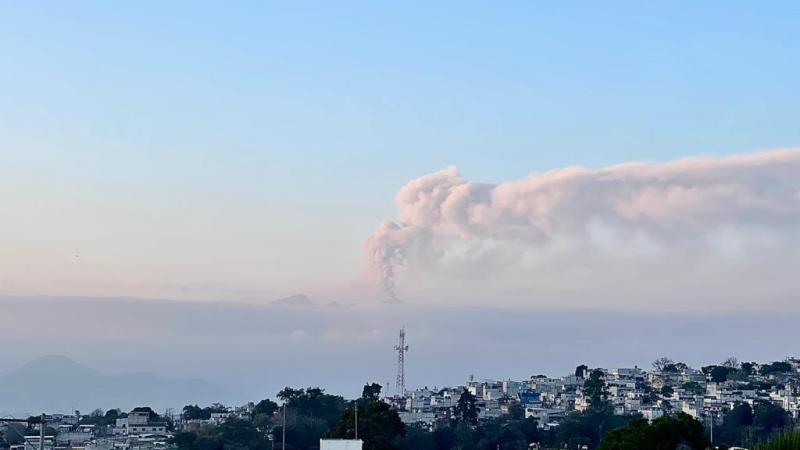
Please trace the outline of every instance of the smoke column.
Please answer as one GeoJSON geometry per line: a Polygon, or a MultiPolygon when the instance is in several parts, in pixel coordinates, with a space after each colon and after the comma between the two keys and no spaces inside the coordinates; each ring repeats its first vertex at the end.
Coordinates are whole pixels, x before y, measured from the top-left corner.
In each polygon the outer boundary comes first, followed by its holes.
{"type": "Polygon", "coordinates": [[[523,179],[493,185],[469,182],[453,167],[412,180],[400,189],[395,199],[400,220],[383,222],[365,244],[368,262],[380,279],[380,283],[389,300],[397,300],[396,287],[397,267],[411,264],[411,255],[439,262],[446,260],[456,244],[512,244],[514,248],[537,251],[556,241],[597,245],[597,229],[612,231],[615,236],[634,237],[656,247],[707,246],[716,233],[724,231],[742,240],[755,233],[780,239],[797,237],[800,226],[800,150],[777,150],[721,158],[705,157],[683,159],[662,163],[630,163],[595,169],[573,167],[532,174],[523,179]]]}

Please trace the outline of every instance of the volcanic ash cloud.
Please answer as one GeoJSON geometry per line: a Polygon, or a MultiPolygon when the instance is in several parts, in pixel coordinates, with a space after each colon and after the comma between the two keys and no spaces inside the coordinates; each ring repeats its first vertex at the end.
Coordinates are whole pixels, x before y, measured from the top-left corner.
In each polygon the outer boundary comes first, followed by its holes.
{"type": "Polygon", "coordinates": [[[561,258],[577,249],[606,257],[624,256],[638,249],[662,251],[678,248],[695,248],[698,252],[723,254],[732,249],[747,249],[753,241],[779,243],[796,246],[800,221],[800,150],[780,150],[719,158],[702,157],[659,163],[635,162],[595,169],[572,167],[532,174],[523,179],[495,184],[478,183],[467,180],[453,167],[412,180],[402,187],[395,198],[399,213],[398,219],[383,222],[367,241],[365,247],[369,264],[375,271],[389,299],[396,300],[396,279],[400,266],[428,265],[440,268],[449,264],[481,263],[483,258],[491,259],[476,276],[490,277],[497,268],[519,265],[530,255],[561,258]]]}

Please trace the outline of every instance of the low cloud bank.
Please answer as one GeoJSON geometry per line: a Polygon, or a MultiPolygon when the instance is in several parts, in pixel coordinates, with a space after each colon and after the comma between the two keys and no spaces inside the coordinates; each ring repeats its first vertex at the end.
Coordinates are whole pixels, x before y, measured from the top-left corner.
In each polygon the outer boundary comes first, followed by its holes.
{"type": "MultiPolygon", "coordinates": [[[[519,303],[556,302],[579,303],[578,298],[630,295],[630,302],[655,288],[674,294],[685,291],[716,299],[742,291],[719,288],[760,281],[781,284],[783,289],[770,289],[774,295],[798,286],[787,269],[800,264],[800,150],[782,150],[718,158],[702,157],[659,163],[631,163],[596,169],[574,167],[533,174],[521,180],[486,185],[465,179],[455,167],[411,180],[397,193],[398,220],[383,222],[365,244],[367,258],[389,300],[397,297],[396,290],[415,298],[426,297],[472,299],[477,303],[499,297],[519,303]],[[573,289],[576,281],[588,288],[584,291],[573,289]]],[[[781,298],[774,303],[784,306],[788,300],[781,298]]]]}
{"type": "MultiPolygon", "coordinates": [[[[111,299],[0,297],[0,337],[4,344],[0,367],[0,378],[41,355],[65,355],[109,377],[143,371],[158,375],[160,379],[204,379],[232,394],[221,395],[209,390],[192,398],[199,403],[217,401],[234,404],[275,395],[283,386],[320,386],[351,397],[359,395],[364,382],[389,383],[392,392],[397,360],[393,347],[397,342],[399,329],[405,325],[408,333],[407,378],[410,387],[464,383],[471,373],[477,377],[525,379],[535,374],[564,375],[580,364],[610,367],[646,366],[663,354],[695,366],[716,363],[733,354],[741,360],[778,361],[797,349],[799,313],[677,313],[554,309],[544,310],[430,306],[410,304],[375,304],[338,308],[252,305],[111,299]]],[[[139,404],[180,407],[184,405],[163,405],[166,398],[153,388],[142,395],[120,390],[117,397],[91,397],[97,401],[75,406],[83,409],[123,407],[135,400],[139,404]]],[[[93,389],[99,383],[91,377],[74,378],[74,389],[93,389]]],[[[31,408],[20,412],[39,413],[46,407],[21,398],[21,405],[31,408]]],[[[0,413],[9,414],[9,404],[0,404],[0,413]]],[[[70,404],[67,393],[62,403],[70,404]]]]}

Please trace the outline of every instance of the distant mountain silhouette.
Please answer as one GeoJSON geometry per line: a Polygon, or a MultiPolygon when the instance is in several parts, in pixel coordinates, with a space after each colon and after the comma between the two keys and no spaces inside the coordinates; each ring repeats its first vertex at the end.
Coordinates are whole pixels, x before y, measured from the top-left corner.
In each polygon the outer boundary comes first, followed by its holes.
{"type": "Polygon", "coordinates": [[[210,383],[198,380],[174,380],[164,379],[149,373],[132,373],[120,375],[105,375],[91,368],[82,365],[64,356],[51,355],[38,358],[0,377],[0,414],[25,415],[29,414],[70,412],[75,409],[87,412],[97,408],[106,409],[115,408],[130,409],[136,406],[145,405],[153,407],[157,412],[169,407],[179,408],[188,403],[209,404],[224,398],[226,394],[222,389],[210,383]]]}
{"type": "Polygon", "coordinates": [[[291,306],[313,306],[317,304],[311,299],[307,296],[303,294],[297,294],[291,296],[277,299],[270,303],[274,305],[291,306]]]}

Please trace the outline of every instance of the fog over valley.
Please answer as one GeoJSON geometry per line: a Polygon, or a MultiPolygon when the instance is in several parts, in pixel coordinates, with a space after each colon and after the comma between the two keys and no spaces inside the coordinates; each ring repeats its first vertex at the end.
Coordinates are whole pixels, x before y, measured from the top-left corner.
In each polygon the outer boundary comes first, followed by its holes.
{"type": "MultiPolygon", "coordinates": [[[[85,379],[88,386],[100,377],[110,386],[124,374],[147,372],[157,375],[153,390],[136,388],[136,403],[167,406],[161,391],[176,380],[195,380],[216,387],[197,396],[197,402],[218,400],[229,404],[274,396],[284,386],[320,386],[347,396],[356,396],[365,382],[390,383],[389,392],[393,390],[397,354],[391,350],[403,325],[408,331],[407,377],[409,388],[462,383],[473,373],[476,377],[525,379],[536,374],[561,375],[571,372],[577,364],[609,367],[648,366],[657,357],[666,355],[689,364],[706,364],[734,354],[742,360],[782,360],[795,345],[799,313],[776,314],[753,311],[724,313],[645,312],[610,310],[509,309],[486,307],[444,307],[408,303],[331,306],[300,296],[299,306],[287,301],[262,306],[225,303],[104,298],[8,297],[0,297],[0,336],[3,346],[0,375],[12,374],[21,366],[44,355],[63,355],[99,373],[85,379]]],[[[107,390],[100,396],[72,396],[65,390],[51,392],[79,409],[133,406],[130,392],[107,390]]],[[[48,404],[34,402],[32,397],[25,402],[5,403],[6,412],[36,412],[48,404]]],[[[193,388],[186,386],[172,397],[176,402],[193,388]]],[[[41,386],[33,377],[26,388],[34,392],[41,386]]]]}

